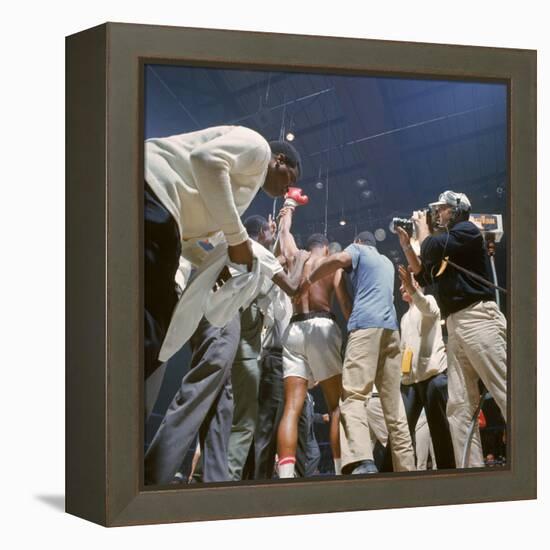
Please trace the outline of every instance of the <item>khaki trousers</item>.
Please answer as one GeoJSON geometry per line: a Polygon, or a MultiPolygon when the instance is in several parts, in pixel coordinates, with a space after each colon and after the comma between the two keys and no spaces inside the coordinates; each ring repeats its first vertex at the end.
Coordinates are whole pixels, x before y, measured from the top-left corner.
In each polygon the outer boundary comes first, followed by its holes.
{"type": "Polygon", "coordinates": [[[391,444],[394,471],[411,471],[415,469],[415,459],[404,406],[400,390],[401,370],[399,332],[386,329],[370,328],[357,330],[350,333],[347,345],[343,369],[343,389],[341,405],[341,435],[342,467],[367,459],[373,459],[371,439],[366,411],[367,398],[376,383],[391,444]]]}
{"type": "Polygon", "coordinates": [[[423,410],[417,422],[415,432],[415,440],[416,462],[417,470],[427,470],[428,458],[430,455],[432,459],[432,469],[437,470],[437,465],[435,457],[435,453],[425,411],[423,410]]]}
{"type": "Polygon", "coordinates": [[[388,442],[388,433],[382,408],[378,394],[377,396],[370,395],[367,400],[366,407],[367,420],[369,427],[372,447],[374,447],[377,441],[379,441],[381,445],[386,446],[388,442]]]}
{"type": "MultiPolygon", "coordinates": [[[[506,320],[494,301],[479,302],[450,315],[447,319],[448,338],[448,395],[447,412],[457,467],[463,467],[463,456],[468,430],[480,399],[478,381],[481,379],[499,407],[502,414],[506,420],[506,320]]],[[[476,425],[465,467],[483,467],[484,463],[479,429],[476,425]]]]}

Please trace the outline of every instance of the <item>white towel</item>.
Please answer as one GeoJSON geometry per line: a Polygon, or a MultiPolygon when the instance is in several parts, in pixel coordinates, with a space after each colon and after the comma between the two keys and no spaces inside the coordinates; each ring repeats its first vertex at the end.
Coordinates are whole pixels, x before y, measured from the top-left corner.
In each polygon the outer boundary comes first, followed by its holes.
{"type": "Polygon", "coordinates": [[[160,361],[165,362],[176,353],[187,342],[194,332],[203,316],[213,325],[219,327],[225,326],[238,312],[240,308],[246,309],[258,294],[265,280],[266,273],[271,273],[272,266],[262,266],[262,259],[265,255],[265,249],[255,241],[251,241],[254,257],[252,269],[249,273],[245,267],[230,262],[227,252],[227,243],[223,242],[217,245],[208,255],[183,293],[176,306],[158,357],[160,361]],[[233,276],[218,290],[214,293],[213,288],[221,270],[226,264],[233,268],[233,276]]]}

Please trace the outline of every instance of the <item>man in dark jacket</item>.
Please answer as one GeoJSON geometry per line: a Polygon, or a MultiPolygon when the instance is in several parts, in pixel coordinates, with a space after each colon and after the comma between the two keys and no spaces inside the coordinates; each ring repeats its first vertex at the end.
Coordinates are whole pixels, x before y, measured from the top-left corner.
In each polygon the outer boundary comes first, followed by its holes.
{"type": "Polygon", "coordinates": [[[457,467],[479,467],[484,465],[479,430],[475,429],[469,454],[464,462],[464,450],[469,426],[479,403],[480,397],[478,382],[480,378],[506,418],[506,320],[495,302],[494,290],[470,274],[490,280],[488,258],[483,237],[478,227],[468,220],[472,205],[465,194],[447,191],[440,195],[437,202],[430,204],[437,232],[431,233],[424,212],[416,212],[413,217],[420,248],[421,265],[415,262],[410,244],[404,236],[404,231],[399,231],[401,244],[413,271],[421,285],[436,284],[442,315],[446,320],[448,335],[448,387],[449,395],[447,411],[454,447],[457,467]]]}

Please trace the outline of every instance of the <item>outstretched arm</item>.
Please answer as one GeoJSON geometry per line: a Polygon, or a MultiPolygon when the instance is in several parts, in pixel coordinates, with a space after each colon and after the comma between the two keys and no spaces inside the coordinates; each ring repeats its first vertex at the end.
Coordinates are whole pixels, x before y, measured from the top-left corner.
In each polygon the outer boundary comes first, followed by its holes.
{"type": "Polygon", "coordinates": [[[399,277],[408,294],[410,295],[414,303],[418,308],[423,316],[434,317],[440,316],[440,311],[436,301],[433,297],[429,297],[424,295],[421,289],[415,287],[411,277],[411,273],[403,266],[401,264],[398,268],[399,277]]]}
{"type": "Polygon", "coordinates": [[[345,279],[343,270],[339,268],[336,272],[334,276],[334,285],[336,297],[343,315],[346,321],[348,320],[351,314],[352,308],[352,301],[350,296],[348,290],[345,279]]]}
{"type": "Polygon", "coordinates": [[[308,277],[304,280],[300,286],[300,295],[308,291],[311,285],[321,279],[334,273],[339,269],[346,269],[352,266],[352,258],[350,254],[344,251],[327,257],[321,261],[308,277]]]}

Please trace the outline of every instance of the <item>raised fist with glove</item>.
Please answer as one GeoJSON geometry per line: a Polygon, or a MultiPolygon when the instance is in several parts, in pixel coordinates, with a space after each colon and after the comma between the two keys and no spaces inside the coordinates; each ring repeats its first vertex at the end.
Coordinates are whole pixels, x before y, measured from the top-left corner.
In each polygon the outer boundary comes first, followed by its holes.
{"type": "Polygon", "coordinates": [[[308,204],[309,200],[307,195],[302,195],[302,188],[293,187],[289,187],[288,191],[285,195],[284,207],[290,207],[294,208],[297,206],[302,206],[308,204]]]}

